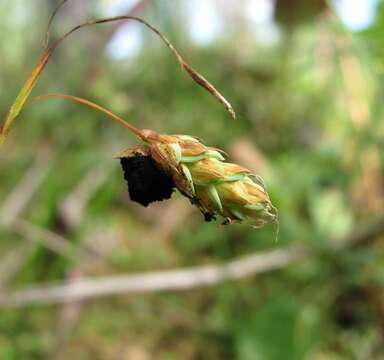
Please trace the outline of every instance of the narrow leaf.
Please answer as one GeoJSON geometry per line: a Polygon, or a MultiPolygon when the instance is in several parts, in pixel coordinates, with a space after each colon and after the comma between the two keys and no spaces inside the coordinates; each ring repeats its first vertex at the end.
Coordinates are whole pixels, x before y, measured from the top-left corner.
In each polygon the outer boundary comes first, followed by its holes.
{"type": "Polygon", "coordinates": [[[157,34],[160,38],[172,52],[178,62],[182,67],[191,77],[194,81],[204,88],[216,98],[227,110],[235,119],[235,113],[229,102],[218,92],[216,88],[186,62],[175,48],[169,41],[160,31],[144,20],[140,18],[131,16],[121,16],[99,19],[80,24],[69,31],[65,34],[47,49],[51,24],[55,15],[59,9],[67,0],[62,0],[55,10],[50,19],[44,43],[44,50],[37,65],[32,71],[6,116],[4,123],[0,128],[0,146],[4,141],[13,123],[22,110],[28,98],[50,58],[58,46],[69,36],[73,33],[82,28],[98,24],[124,20],[133,20],[141,23],[157,34]]]}

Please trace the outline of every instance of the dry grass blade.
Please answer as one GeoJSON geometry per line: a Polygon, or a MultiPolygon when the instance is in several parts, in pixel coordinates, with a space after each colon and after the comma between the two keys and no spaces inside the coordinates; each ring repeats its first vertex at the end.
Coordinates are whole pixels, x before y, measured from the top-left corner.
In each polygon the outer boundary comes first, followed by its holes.
{"type": "Polygon", "coordinates": [[[182,66],[188,73],[199,85],[203,87],[217,99],[225,108],[230,114],[234,120],[236,118],[236,114],[233,108],[229,102],[225,99],[223,95],[220,94],[214,86],[210,83],[200,74],[186,63],[184,61],[182,65],[182,66]]]}
{"type": "Polygon", "coordinates": [[[190,76],[195,82],[204,88],[214,97],[220,102],[231,115],[234,119],[236,116],[235,111],[231,105],[219,91],[207,80],[187,63],[176,49],[168,39],[156,28],[146,21],[141,18],[133,16],[118,16],[114,17],[99,19],[84,23],[75,27],[62,37],[53,47],[57,46],[59,43],[72,33],[84,27],[100,24],[118,21],[127,20],[133,20],[138,22],[144,25],[159,36],[160,38],[172,52],[178,62],[181,66],[190,76]]]}
{"type": "Polygon", "coordinates": [[[48,22],[47,27],[47,28],[43,42],[43,49],[45,50],[48,48],[51,30],[52,24],[54,19],[58,12],[61,8],[68,0],[61,0],[57,5],[52,14],[48,22]]]}
{"type": "MultiPolygon", "coordinates": [[[[194,81],[204,88],[222,104],[231,115],[235,119],[235,112],[230,104],[217,89],[187,63],[176,49],[160,31],[144,20],[138,17],[130,16],[117,16],[115,17],[99,19],[81,24],[73,28],[65,34],[47,49],[44,50],[37,65],[33,70],[18,95],[10,110],[7,114],[4,123],[0,128],[0,145],[4,142],[11,126],[22,110],[28,98],[50,58],[58,46],[69,36],[73,33],[82,28],[104,23],[127,20],[131,20],[136,21],[144,25],[159,36],[160,38],[172,52],[180,65],[190,76],[194,81]]],[[[58,10],[66,1],[62,1],[59,5],[52,16],[48,26],[47,35],[45,41],[47,45],[50,28],[50,24],[58,10]]]]}

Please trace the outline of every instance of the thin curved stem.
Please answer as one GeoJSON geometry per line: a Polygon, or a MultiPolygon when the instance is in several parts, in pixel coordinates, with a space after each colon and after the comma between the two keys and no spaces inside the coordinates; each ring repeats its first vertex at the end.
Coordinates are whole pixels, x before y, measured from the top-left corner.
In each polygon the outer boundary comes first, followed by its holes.
{"type": "Polygon", "coordinates": [[[235,120],[236,114],[232,106],[218,90],[207,80],[187,63],[176,49],[166,37],[156,28],[143,19],[138,17],[125,15],[127,16],[118,16],[93,20],[79,25],[70,30],[52,45],[48,52],[53,52],[58,45],[70,35],[76,31],[82,28],[99,24],[125,20],[134,20],[144,25],[159,36],[159,37],[171,51],[180,65],[196,83],[204,88],[214,97],[218,100],[231,115],[235,120]]]}
{"type": "MultiPolygon", "coordinates": [[[[47,49],[43,51],[36,66],[32,71],[26,82],[20,91],[6,116],[3,124],[0,128],[0,146],[4,141],[13,123],[20,113],[46,65],[57,47],[69,36],[76,31],[82,28],[98,24],[106,23],[125,20],[133,20],[143,24],[159,36],[160,38],[172,52],[180,65],[189,75],[195,82],[204,88],[222,104],[231,115],[235,119],[235,113],[229,102],[217,91],[215,87],[211,84],[201,75],[196,71],[186,62],[175,48],[169,41],[160,31],[144,20],[140,18],[132,16],[117,16],[115,17],[99,19],[81,24],[71,29],[47,49]]],[[[58,6],[51,17],[48,26],[47,34],[44,43],[47,46],[51,23],[58,10],[67,0],[63,0],[58,6]]]]}
{"type": "Polygon", "coordinates": [[[57,5],[51,15],[48,22],[47,27],[43,41],[42,46],[43,44],[43,50],[47,50],[48,49],[51,31],[52,24],[54,19],[61,8],[68,0],[61,0],[57,5]]]}
{"type": "Polygon", "coordinates": [[[31,105],[42,100],[53,98],[58,98],[70,100],[84,105],[95,109],[106,114],[110,118],[120,123],[129,129],[133,133],[145,142],[145,137],[141,130],[130,124],[130,123],[101,106],[91,101],[75,96],[57,93],[54,93],[35,97],[30,102],[31,105]]]}

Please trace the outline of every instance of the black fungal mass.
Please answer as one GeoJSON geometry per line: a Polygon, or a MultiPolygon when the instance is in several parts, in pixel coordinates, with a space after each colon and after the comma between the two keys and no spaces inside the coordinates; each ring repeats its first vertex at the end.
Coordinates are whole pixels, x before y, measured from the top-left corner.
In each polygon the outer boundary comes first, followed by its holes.
{"type": "Polygon", "coordinates": [[[175,187],[173,180],[163,171],[157,167],[155,162],[150,155],[146,156],[140,154],[136,154],[132,157],[126,158],[121,158],[121,163],[124,173],[124,177],[128,184],[128,190],[131,200],[137,202],[145,207],[155,201],[162,201],[170,198],[175,187]]]}

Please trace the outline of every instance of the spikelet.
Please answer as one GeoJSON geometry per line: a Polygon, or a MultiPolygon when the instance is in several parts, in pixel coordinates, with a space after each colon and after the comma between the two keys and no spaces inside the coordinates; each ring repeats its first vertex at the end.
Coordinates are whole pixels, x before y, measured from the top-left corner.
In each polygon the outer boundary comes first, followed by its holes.
{"type": "MultiPolygon", "coordinates": [[[[248,223],[255,227],[260,227],[268,223],[277,222],[277,210],[273,207],[260,177],[254,175],[247,169],[236,164],[225,162],[224,152],[218,149],[206,146],[197,139],[186,135],[163,135],[150,130],[142,130],[143,139],[148,145],[128,149],[117,156],[122,162],[123,167],[127,159],[141,158],[152,159],[158,169],[172,180],[173,184],[182,194],[190,199],[192,203],[198,207],[208,221],[219,215],[225,218],[225,223],[242,222],[248,223]]],[[[148,194],[153,190],[153,186],[158,187],[160,192],[164,192],[159,181],[155,180],[151,185],[141,184],[141,190],[145,188],[148,194]]],[[[140,187],[135,183],[129,184],[131,198],[136,195],[133,187],[140,187]]],[[[146,198],[145,203],[162,199],[155,196],[151,199],[146,198]]]]}

